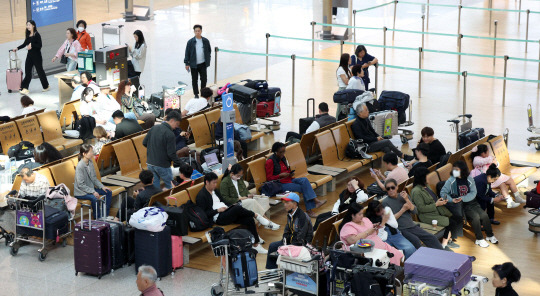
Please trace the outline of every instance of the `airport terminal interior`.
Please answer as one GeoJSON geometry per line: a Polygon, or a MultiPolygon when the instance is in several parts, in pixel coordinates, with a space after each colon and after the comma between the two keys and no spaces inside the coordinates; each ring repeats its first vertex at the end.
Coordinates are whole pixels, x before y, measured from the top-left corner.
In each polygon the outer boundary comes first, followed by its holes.
{"type": "MultiPolygon", "coordinates": [[[[85,20],[95,46],[95,67],[98,72],[98,52],[107,44],[135,46],[134,32],[139,29],[144,35],[146,54],[144,69],[138,78],[148,101],[154,94],[163,95],[164,88],[177,88],[183,85],[178,108],[182,110],[194,96],[191,73],[185,67],[186,44],[194,35],[194,25],[202,25],[202,36],[209,40],[212,58],[207,69],[207,85],[221,88],[229,83],[243,84],[245,79],[266,80],[269,87],[281,87],[280,111],[270,118],[259,117],[250,127],[255,138],[248,144],[243,179],[251,183],[251,192],[257,194],[267,175],[257,176],[255,160],[270,156],[273,143],[287,143],[287,160],[296,164],[296,171],[314,172],[315,168],[327,168],[337,163],[348,165],[355,160],[343,161],[344,148],[353,136],[346,119],[334,128],[311,133],[300,133],[303,142],[311,134],[311,142],[294,144],[287,139],[288,132],[299,132],[301,119],[312,116],[310,98],[314,99],[316,115],[320,103],[327,103],[330,115],[335,116],[339,105],[333,101],[338,85],[336,73],[343,53],[355,54],[357,45],[365,45],[367,53],[378,60],[378,65],[369,65],[370,88],[376,88],[375,95],[380,98],[383,91],[398,91],[411,96],[405,119],[412,125],[399,127],[413,133],[405,135],[394,133],[390,140],[402,153],[411,155],[422,138],[421,130],[428,126],[434,130],[434,135],[452,155],[446,167],[429,169],[438,180],[445,181],[451,175],[452,163],[465,159],[472,166],[471,153],[478,144],[487,144],[500,170],[514,180],[521,196],[536,188],[535,181],[540,180],[540,76],[540,0],[413,0],[409,1],[369,0],[362,1],[296,0],[130,0],[136,13],[149,18],[126,21],[125,0],[72,0],[48,1],[55,5],[71,4],[73,9],[58,17],[74,23],[63,28],[32,10],[47,1],[6,0],[0,4],[0,69],[10,69],[10,50],[24,43],[27,19],[38,16],[37,31],[41,33],[43,62],[50,90],[44,91],[35,71],[27,90],[36,110],[45,109],[29,117],[37,118],[39,128],[32,131],[24,128],[23,121],[2,121],[0,128],[3,155],[7,154],[5,131],[9,123],[22,140],[40,138],[36,146],[47,140],[50,126],[62,127],[57,132],[66,136],[72,128],[61,115],[70,103],[70,81],[64,65],[50,62],[65,40],[65,29],[76,26],[77,20],[85,20]],[[459,134],[451,120],[456,118],[462,123],[471,120],[473,129],[483,127],[485,135],[462,147],[457,141],[459,134]],[[119,36],[106,34],[105,29],[119,27],[119,36]],[[55,44],[46,38],[52,33],[47,27],[56,29],[55,44]],[[51,110],[58,116],[44,117],[51,110]],[[42,29],[38,22],[49,24],[42,29]],[[470,113],[471,118],[457,116],[470,113]]],[[[99,277],[75,271],[76,239],[74,234],[65,237],[66,247],[60,242],[47,248],[45,260],[40,261],[37,244],[22,244],[14,256],[12,247],[0,239],[0,295],[142,295],[138,288],[135,264],[116,269],[99,277]]],[[[540,220],[523,204],[511,209],[502,201],[494,204],[495,218],[501,223],[491,225],[498,242],[486,248],[475,245],[475,233],[470,223],[466,223],[451,252],[473,256],[472,274],[488,278],[480,295],[496,295],[492,266],[510,261],[521,271],[521,279],[511,285],[520,296],[540,295],[540,245],[539,238],[540,220]]],[[[220,279],[221,257],[216,257],[205,236],[190,237],[191,232],[184,237],[183,266],[155,282],[164,295],[211,295],[220,279]]],[[[355,167],[330,176],[328,184],[313,185],[318,200],[327,202],[313,211],[316,215],[331,211],[351,177],[358,177],[367,187],[375,181],[369,169],[386,170],[381,151],[371,159],[364,159],[355,167]]],[[[108,146],[117,166],[116,172],[98,170],[103,180],[122,175],[137,179],[140,171],[146,167],[146,147],[142,156],[134,137],[113,143],[129,143],[130,150],[108,146]],[[122,164],[123,153],[132,153],[135,157],[122,164]]],[[[19,89],[9,91],[10,71],[0,71],[0,116],[18,117],[23,111],[19,89]]],[[[282,227],[276,231],[260,226],[256,227],[266,250],[272,242],[281,240],[287,224],[287,212],[279,198],[269,198],[278,202],[266,212],[266,217],[282,227]]],[[[200,151],[211,143],[199,141],[212,133],[210,115],[219,117],[220,106],[201,111],[203,127],[192,117],[187,120],[193,139],[188,140],[190,149],[200,151]]],[[[52,169],[78,153],[82,142],[60,150],[63,160],[55,165],[34,169],[48,172],[53,185],[59,185],[69,171],[52,169]]],[[[10,218],[16,211],[0,206],[0,226],[9,231],[15,228],[10,218]]],[[[14,179],[2,177],[2,198],[15,187],[14,179]]],[[[259,273],[266,269],[266,254],[257,254],[256,260],[259,273]]],[[[113,197],[111,213],[117,214],[123,194],[113,197]]],[[[331,222],[328,235],[320,239],[334,244],[336,233],[331,222]]],[[[16,52],[24,72],[27,51],[24,47],[16,52]]],[[[185,197],[195,200],[192,186],[182,188],[185,197]]],[[[410,192],[413,182],[410,178],[398,189],[410,192]]],[[[259,285],[275,290],[282,286],[272,283],[259,285]]],[[[274,293],[258,289],[257,293],[272,295],[282,294],[281,290],[274,293]]],[[[311,293],[304,291],[305,295],[331,295],[322,291],[311,293]]],[[[117,85],[120,79],[112,75],[111,85],[117,85]]],[[[306,208],[301,194],[299,209],[306,208]]],[[[156,128],[166,118],[156,118],[156,128]]],[[[143,188],[136,181],[130,188],[143,188]]],[[[94,144],[94,139],[85,139],[84,143],[94,144]]],[[[77,215],[74,224],[82,219],[77,215]]]]}

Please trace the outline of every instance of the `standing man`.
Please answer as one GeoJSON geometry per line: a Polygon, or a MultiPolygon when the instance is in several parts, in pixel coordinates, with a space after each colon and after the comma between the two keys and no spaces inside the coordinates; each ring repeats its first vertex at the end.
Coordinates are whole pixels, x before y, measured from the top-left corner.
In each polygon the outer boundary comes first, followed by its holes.
{"type": "Polygon", "coordinates": [[[193,91],[196,98],[199,98],[198,76],[200,73],[201,85],[201,89],[206,87],[207,79],[207,69],[210,65],[211,57],[211,48],[209,40],[206,38],[202,37],[202,26],[197,24],[193,27],[195,36],[189,40],[186,46],[184,63],[187,71],[191,71],[193,91]]]}
{"type": "Polygon", "coordinates": [[[182,163],[176,153],[176,139],[173,130],[179,127],[181,119],[180,113],[174,109],[166,117],[164,122],[151,128],[144,139],[143,144],[147,149],[147,160],[148,170],[152,172],[154,176],[153,183],[155,187],[160,188],[160,180],[163,180],[166,189],[171,189],[173,177],[171,166],[171,162],[173,162],[175,167],[179,167],[182,163]]]}

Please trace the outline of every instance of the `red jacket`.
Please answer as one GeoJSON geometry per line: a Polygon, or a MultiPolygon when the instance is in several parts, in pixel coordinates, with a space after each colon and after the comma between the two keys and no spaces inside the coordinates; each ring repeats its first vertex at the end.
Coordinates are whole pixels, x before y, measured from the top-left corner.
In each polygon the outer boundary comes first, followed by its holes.
{"type": "Polygon", "coordinates": [[[87,49],[90,50],[94,49],[92,47],[91,38],[89,34],[85,31],[81,31],[83,32],[78,32],[78,37],[77,39],[79,42],[83,51],[87,49]]]}
{"type": "MultiPolygon", "coordinates": [[[[274,159],[278,159],[274,155],[273,156],[269,158],[266,162],[265,166],[267,181],[271,181],[280,179],[279,174],[282,173],[290,173],[291,171],[287,164],[285,163],[286,159],[284,157],[283,159],[279,161],[280,167],[280,172],[276,174],[274,174],[274,159]]],[[[292,183],[292,178],[289,176],[280,180],[281,183],[292,183]]]]}

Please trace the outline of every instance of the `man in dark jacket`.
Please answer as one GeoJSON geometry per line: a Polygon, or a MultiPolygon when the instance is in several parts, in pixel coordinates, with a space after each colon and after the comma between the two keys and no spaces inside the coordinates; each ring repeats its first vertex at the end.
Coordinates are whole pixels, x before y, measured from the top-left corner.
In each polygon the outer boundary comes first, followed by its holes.
{"type": "Polygon", "coordinates": [[[140,125],[137,120],[125,118],[123,112],[117,109],[112,115],[114,121],[116,125],[115,136],[116,139],[119,139],[141,131],[143,131],[143,129],[140,125]]]}
{"type": "Polygon", "coordinates": [[[251,211],[247,210],[237,203],[230,206],[226,205],[217,187],[218,176],[212,172],[204,175],[204,182],[205,186],[198,192],[196,199],[196,203],[206,214],[206,216],[218,225],[227,225],[235,223],[245,226],[250,233],[254,236],[255,242],[253,245],[254,249],[259,253],[264,254],[268,251],[261,246],[260,240],[254,218],[260,223],[265,226],[270,225],[270,221],[263,217],[251,211]]]}
{"type": "Polygon", "coordinates": [[[151,128],[144,139],[143,144],[147,149],[147,162],[148,168],[154,175],[154,186],[160,189],[160,180],[162,179],[167,189],[171,189],[173,176],[172,175],[171,162],[173,162],[175,167],[179,167],[182,163],[176,153],[176,139],[173,130],[179,126],[181,119],[180,113],[177,111],[171,111],[166,117],[164,122],[151,128]]]}
{"type": "Polygon", "coordinates": [[[359,104],[356,109],[357,116],[355,121],[351,127],[353,134],[356,139],[362,139],[364,143],[368,144],[368,153],[376,152],[381,151],[385,153],[392,152],[396,153],[399,157],[403,158],[407,161],[411,161],[415,158],[413,156],[402,153],[397,147],[393,145],[391,141],[382,137],[377,134],[372,125],[369,119],[369,110],[365,104],[359,104]]]}
{"type": "Polygon", "coordinates": [[[193,27],[195,36],[189,40],[186,46],[184,62],[187,71],[191,71],[193,92],[194,92],[195,98],[199,98],[198,76],[200,73],[201,85],[201,89],[206,87],[207,79],[207,69],[210,65],[211,59],[211,48],[209,40],[201,36],[202,32],[202,26],[197,24],[193,27]]]}
{"type": "Polygon", "coordinates": [[[498,225],[501,223],[494,218],[495,213],[494,208],[494,204],[505,199],[502,195],[497,196],[492,190],[491,185],[497,178],[493,178],[483,173],[475,177],[474,177],[475,184],[477,190],[476,199],[482,209],[486,210],[488,216],[491,222],[491,224],[498,225]]]}
{"type": "Polygon", "coordinates": [[[139,191],[135,191],[133,194],[134,199],[129,197],[122,201],[121,207],[118,212],[117,217],[122,221],[129,221],[130,216],[136,211],[140,209],[148,206],[152,196],[162,192],[159,188],[153,185],[153,180],[154,178],[153,173],[148,170],[144,170],[139,173],[139,178],[144,188],[139,191]],[[126,209],[126,200],[127,202],[128,213],[126,218],[124,213],[126,209]]]}
{"type": "MultiPolygon", "coordinates": [[[[299,196],[295,193],[290,193],[286,196],[281,198],[282,201],[287,212],[287,224],[284,229],[283,239],[285,239],[287,244],[301,246],[311,242],[313,238],[313,229],[310,217],[298,207],[300,200],[299,196]]],[[[269,245],[266,265],[266,269],[277,269],[277,258],[270,254],[277,252],[278,248],[283,245],[283,240],[273,242],[269,245]]]]}

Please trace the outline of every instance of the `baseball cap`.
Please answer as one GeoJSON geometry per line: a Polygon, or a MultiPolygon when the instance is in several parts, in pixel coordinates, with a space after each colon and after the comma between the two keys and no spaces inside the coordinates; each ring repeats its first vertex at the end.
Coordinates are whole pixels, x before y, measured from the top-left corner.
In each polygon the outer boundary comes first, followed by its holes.
{"type": "Polygon", "coordinates": [[[294,201],[298,203],[300,202],[300,200],[298,194],[294,193],[290,193],[284,197],[281,198],[281,200],[290,201],[294,201]]]}

